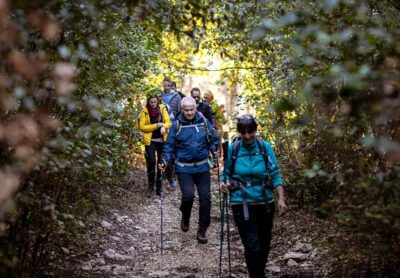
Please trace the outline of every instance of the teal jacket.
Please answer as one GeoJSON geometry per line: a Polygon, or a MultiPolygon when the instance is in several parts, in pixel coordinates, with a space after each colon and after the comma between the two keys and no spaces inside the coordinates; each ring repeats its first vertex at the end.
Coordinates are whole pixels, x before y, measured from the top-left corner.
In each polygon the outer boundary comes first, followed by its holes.
{"type": "MultiPolygon", "coordinates": [[[[249,203],[261,203],[269,201],[273,199],[273,192],[267,188],[267,200],[265,199],[265,195],[263,191],[262,183],[269,172],[269,174],[274,188],[283,185],[283,181],[280,175],[279,167],[275,155],[269,142],[263,141],[268,158],[268,169],[266,169],[264,159],[256,142],[254,139],[251,144],[247,145],[242,142],[238,143],[240,144],[234,172],[231,178],[245,182],[253,182],[253,185],[260,181],[260,186],[257,185],[245,188],[246,200],[249,203]]],[[[230,174],[232,152],[233,150],[233,144],[230,144],[228,151],[228,156],[225,162],[222,180],[225,182],[230,179],[231,173],[230,174]]],[[[242,203],[242,190],[233,190],[230,194],[230,199],[231,203],[242,203]]]]}

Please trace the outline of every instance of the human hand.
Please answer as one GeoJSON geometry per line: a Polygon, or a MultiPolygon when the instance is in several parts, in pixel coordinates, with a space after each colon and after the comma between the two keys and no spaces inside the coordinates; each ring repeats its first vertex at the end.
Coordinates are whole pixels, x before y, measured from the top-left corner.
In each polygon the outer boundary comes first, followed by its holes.
{"type": "Polygon", "coordinates": [[[279,198],[278,201],[278,211],[279,211],[278,215],[280,216],[284,214],[286,212],[287,208],[285,201],[283,198],[279,198]]]}
{"type": "Polygon", "coordinates": [[[157,128],[163,127],[164,125],[164,123],[157,123],[157,128]]]}
{"type": "Polygon", "coordinates": [[[230,184],[227,180],[227,182],[224,183],[224,182],[221,183],[220,188],[221,192],[225,193],[225,194],[229,193],[230,189],[230,184]]]}
{"type": "Polygon", "coordinates": [[[159,163],[158,165],[158,169],[161,171],[164,171],[166,167],[167,166],[163,163],[159,163]]]}
{"type": "Polygon", "coordinates": [[[218,150],[213,153],[215,157],[220,158],[220,152],[218,150]]]}
{"type": "Polygon", "coordinates": [[[161,127],[160,130],[161,135],[165,134],[166,132],[166,131],[165,127],[161,127]]]}

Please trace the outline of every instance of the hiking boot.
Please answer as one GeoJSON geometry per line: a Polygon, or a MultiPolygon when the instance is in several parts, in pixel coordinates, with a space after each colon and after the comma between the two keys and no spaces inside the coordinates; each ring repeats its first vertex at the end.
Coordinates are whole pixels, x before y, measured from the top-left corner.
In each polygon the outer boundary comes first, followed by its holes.
{"type": "Polygon", "coordinates": [[[187,232],[189,230],[190,224],[190,218],[186,218],[182,216],[181,223],[181,228],[183,232],[187,232]]]}
{"type": "Polygon", "coordinates": [[[206,236],[206,232],[204,231],[198,230],[197,235],[197,239],[200,244],[204,244],[208,243],[208,240],[206,236]]]}
{"type": "Polygon", "coordinates": [[[176,188],[176,181],[173,179],[169,180],[168,179],[169,185],[169,189],[171,190],[175,190],[176,188]]]}

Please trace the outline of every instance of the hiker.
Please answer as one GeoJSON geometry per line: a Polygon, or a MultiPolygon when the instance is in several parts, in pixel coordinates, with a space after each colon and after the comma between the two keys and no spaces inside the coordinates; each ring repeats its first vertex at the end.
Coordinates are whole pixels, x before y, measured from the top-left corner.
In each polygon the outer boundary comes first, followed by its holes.
{"type": "Polygon", "coordinates": [[[257,128],[257,124],[253,116],[249,115],[244,115],[238,119],[237,125],[237,129],[239,136],[229,147],[228,154],[228,158],[225,163],[221,187],[221,191],[225,193],[230,193],[230,200],[233,216],[245,250],[245,259],[248,271],[251,278],[265,277],[264,271],[267,261],[270,248],[271,234],[273,223],[273,219],[275,208],[273,189],[277,190],[278,196],[278,202],[279,216],[287,209],[285,202],[283,184],[276,158],[270,144],[260,138],[256,137],[257,128]]]}
{"type": "MultiPolygon", "coordinates": [[[[172,90],[172,80],[167,77],[165,77],[163,81],[163,86],[164,90],[162,95],[163,97],[163,102],[167,107],[171,121],[172,122],[174,121],[180,112],[180,108],[181,98],[179,94],[172,90]]],[[[169,189],[174,190],[176,187],[175,172],[174,165],[173,163],[167,167],[166,172],[166,177],[168,181],[169,185],[169,189]]]]}
{"type": "Polygon", "coordinates": [[[145,154],[147,170],[148,186],[146,193],[147,197],[151,197],[154,190],[154,185],[156,181],[156,194],[160,196],[161,188],[161,184],[160,171],[157,171],[157,179],[155,182],[156,160],[156,152],[157,154],[157,160],[159,163],[163,148],[164,142],[167,138],[167,129],[169,129],[171,125],[170,119],[165,105],[159,103],[157,95],[158,90],[154,90],[148,94],[146,106],[140,114],[139,123],[140,130],[144,133],[145,154]]]}
{"type": "Polygon", "coordinates": [[[177,115],[180,113],[180,105],[181,99],[180,95],[173,90],[172,89],[172,81],[167,77],[165,77],[163,81],[163,89],[164,87],[163,94],[163,103],[167,106],[170,116],[171,121],[175,120],[177,115]]]}
{"type": "Polygon", "coordinates": [[[194,191],[196,185],[199,198],[199,219],[198,224],[197,239],[199,243],[204,244],[208,242],[206,235],[206,231],[210,224],[211,201],[210,186],[210,163],[209,151],[218,157],[219,153],[216,149],[217,137],[215,132],[206,118],[196,111],[196,101],[191,97],[184,97],[181,103],[181,113],[171,127],[166,143],[165,143],[162,157],[163,161],[158,167],[162,168],[170,164],[173,156],[176,156],[175,167],[180,187],[182,193],[180,209],[182,213],[181,224],[182,231],[187,232],[189,228],[191,213],[194,200],[194,191]]]}
{"type": "Polygon", "coordinates": [[[222,132],[222,126],[225,122],[225,120],[224,116],[221,111],[218,105],[213,96],[213,93],[209,90],[204,94],[204,98],[208,103],[211,106],[212,110],[213,123],[216,129],[217,130],[221,130],[222,132]]]}
{"type": "Polygon", "coordinates": [[[191,96],[194,100],[195,99],[197,107],[197,111],[203,114],[204,117],[211,123],[213,123],[212,114],[212,110],[210,105],[205,101],[201,98],[200,88],[194,87],[191,91],[191,96]]]}
{"type": "Polygon", "coordinates": [[[223,129],[223,124],[225,124],[225,120],[224,116],[220,110],[219,106],[215,100],[213,96],[213,94],[209,89],[204,95],[205,100],[208,102],[212,109],[212,115],[214,127],[215,127],[218,138],[218,143],[220,151],[222,148],[222,138],[223,132],[222,127],[223,129]]]}
{"type": "Polygon", "coordinates": [[[186,97],[187,96],[180,91],[178,91],[176,82],[174,81],[172,81],[171,85],[172,85],[171,89],[177,93],[178,93],[182,100],[185,96],[186,97]]]}

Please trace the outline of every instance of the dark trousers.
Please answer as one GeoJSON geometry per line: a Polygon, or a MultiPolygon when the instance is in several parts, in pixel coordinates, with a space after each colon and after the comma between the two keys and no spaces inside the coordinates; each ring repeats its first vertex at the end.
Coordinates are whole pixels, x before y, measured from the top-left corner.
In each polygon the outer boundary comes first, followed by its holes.
{"type": "Polygon", "coordinates": [[[195,185],[197,188],[199,199],[199,230],[205,232],[210,224],[211,203],[210,184],[210,173],[208,170],[207,172],[195,173],[192,174],[188,173],[177,173],[178,179],[182,194],[181,200],[181,204],[180,208],[182,215],[186,220],[190,219],[191,212],[193,205],[194,199],[194,195],[195,185]]]}
{"type": "Polygon", "coordinates": [[[275,205],[271,202],[270,207],[270,212],[267,212],[267,206],[262,204],[256,205],[248,204],[249,212],[249,220],[245,222],[243,211],[243,204],[232,205],[233,216],[236,224],[243,244],[245,249],[245,259],[250,278],[264,278],[265,276],[264,270],[268,259],[269,250],[270,250],[271,235],[273,223],[273,218],[275,209],[275,205]]]}
{"type": "Polygon", "coordinates": [[[154,191],[155,175],[157,170],[156,191],[158,193],[159,193],[161,189],[161,178],[160,176],[161,174],[159,170],[158,172],[157,165],[161,158],[161,156],[163,149],[163,142],[151,142],[149,146],[145,146],[145,154],[147,170],[148,186],[148,187],[147,191],[150,192],[154,191]],[[156,158],[156,154],[157,156],[157,161],[156,158]]]}
{"type": "Polygon", "coordinates": [[[175,159],[172,159],[170,163],[166,168],[166,172],[165,172],[167,180],[169,181],[174,178],[175,174],[175,169],[174,162],[175,164],[175,159]]]}

